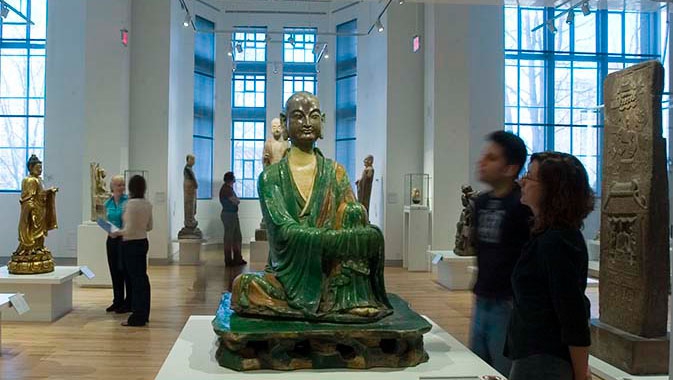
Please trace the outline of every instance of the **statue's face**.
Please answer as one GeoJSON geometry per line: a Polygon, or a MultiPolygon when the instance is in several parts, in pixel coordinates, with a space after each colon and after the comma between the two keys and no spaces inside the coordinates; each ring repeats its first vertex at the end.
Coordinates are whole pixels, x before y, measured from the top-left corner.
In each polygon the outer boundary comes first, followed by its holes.
{"type": "Polygon", "coordinates": [[[35,163],[30,169],[30,174],[34,175],[35,176],[40,176],[42,173],[42,163],[35,163]]]}
{"type": "Polygon", "coordinates": [[[272,134],[275,139],[278,140],[282,135],[283,130],[279,119],[274,119],[271,126],[272,128],[272,134]]]}
{"type": "Polygon", "coordinates": [[[187,163],[189,166],[193,166],[195,163],[195,157],[193,156],[189,156],[187,159],[187,163]]]}
{"type": "Polygon", "coordinates": [[[287,122],[289,137],[292,142],[314,142],[321,137],[323,117],[318,99],[314,96],[310,94],[300,94],[292,97],[288,102],[286,112],[287,122]]]}
{"type": "Polygon", "coordinates": [[[364,165],[367,167],[369,167],[373,165],[373,159],[369,157],[368,157],[364,159],[364,165]]]}

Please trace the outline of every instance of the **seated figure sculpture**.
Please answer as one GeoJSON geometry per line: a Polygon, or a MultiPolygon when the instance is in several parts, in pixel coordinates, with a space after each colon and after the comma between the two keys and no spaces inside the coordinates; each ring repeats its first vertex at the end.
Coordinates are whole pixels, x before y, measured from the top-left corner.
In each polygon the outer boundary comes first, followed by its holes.
{"type": "Polygon", "coordinates": [[[263,217],[268,229],[269,251],[268,264],[263,272],[242,274],[235,279],[232,288],[232,309],[241,315],[282,317],[321,321],[359,323],[375,321],[392,313],[392,308],[386,294],[383,275],[384,259],[384,241],[382,233],[377,227],[369,224],[366,209],[355,199],[345,168],[333,160],[324,157],[314,145],[317,139],[322,137],[322,124],[324,120],[318,99],[310,93],[300,92],[290,97],[286,104],[286,113],[280,116],[289,136],[292,147],[281,161],[266,167],[259,178],[258,189],[263,217]]]}

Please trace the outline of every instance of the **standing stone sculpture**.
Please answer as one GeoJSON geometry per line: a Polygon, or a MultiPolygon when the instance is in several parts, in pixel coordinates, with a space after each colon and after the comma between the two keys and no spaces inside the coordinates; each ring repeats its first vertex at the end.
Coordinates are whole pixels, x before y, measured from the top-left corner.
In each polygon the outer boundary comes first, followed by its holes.
{"type": "Polygon", "coordinates": [[[366,210],[355,198],[344,167],[323,155],[314,145],[317,139],[322,137],[322,124],[324,119],[318,99],[310,93],[299,92],[289,98],[282,118],[290,137],[291,148],[281,161],[266,168],[259,178],[258,190],[263,217],[268,228],[269,259],[264,272],[240,274],[234,281],[231,294],[224,295],[213,326],[220,339],[217,358],[221,365],[239,370],[321,368],[357,368],[414,366],[428,359],[423,348],[423,333],[429,331],[430,325],[414,312],[397,296],[386,293],[383,274],[384,264],[384,242],[381,230],[368,223],[366,210]]]}
{"type": "Polygon", "coordinates": [[[287,134],[281,125],[281,122],[279,118],[273,118],[271,124],[272,137],[267,140],[264,145],[263,156],[263,165],[265,168],[270,165],[279,162],[285,155],[289,147],[289,144],[287,140],[287,134]]]}
{"type": "Polygon", "coordinates": [[[369,207],[371,195],[373,178],[374,176],[373,161],[374,159],[372,155],[368,155],[364,160],[364,165],[365,167],[361,175],[360,179],[356,181],[357,192],[358,200],[364,206],[369,214],[369,207]]]}
{"type": "Polygon", "coordinates": [[[198,222],[195,218],[197,207],[197,194],[198,184],[192,168],[195,163],[195,156],[189,153],[186,157],[186,164],[183,171],[184,182],[183,183],[184,205],[184,227],[178,232],[178,239],[202,239],[202,233],[198,226],[198,222]]]}
{"type": "Polygon", "coordinates": [[[58,188],[52,187],[45,190],[41,179],[42,169],[42,163],[36,155],[31,155],[27,165],[30,174],[22,182],[22,188],[20,200],[21,209],[18,230],[19,245],[7,265],[9,273],[16,274],[33,274],[46,273],[54,271],[54,262],[50,250],[43,244],[49,230],[58,228],[56,214],[55,199],[58,188]]]}
{"type": "Polygon", "coordinates": [[[99,163],[91,162],[90,167],[91,193],[91,216],[90,220],[95,222],[99,218],[105,218],[106,214],[104,203],[110,197],[110,193],[107,188],[105,180],[106,176],[105,170],[101,167],[99,163]]]}
{"type": "Polygon", "coordinates": [[[461,201],[463,207],[457,227],[454,250],[454,254],[461,256],[473,256],[476,254],[471,240],[472,236],[472,230],[474,226],[474,200],[481,194],[477,191],[474,191],[470,185],[464,185],[460,187],[462,192],[461,201]]]}
{"type": "Polygon", "coordinates": [[[662,136],[661,111],[661,100],[664,70],[658,61],[650,61],[609,75],[604,83],[605,109],[604,148],[602,189],[600,275],[600,320],[592,320],[591,354],[633,375],[668,373],[668,357],[669,347],[667,334],[669,266],[669,242],[668,238],[669,210],[665,141],[662,136]]]}

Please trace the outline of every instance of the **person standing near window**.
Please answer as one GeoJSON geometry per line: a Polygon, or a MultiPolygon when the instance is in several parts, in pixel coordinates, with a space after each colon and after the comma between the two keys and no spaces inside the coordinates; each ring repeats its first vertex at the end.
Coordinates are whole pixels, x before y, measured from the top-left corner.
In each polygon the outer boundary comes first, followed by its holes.
{"type": "Polygon", "coordinates": [[[238,210],[240,201],[235,192],[233,186],[236,180],[233,172],[227,172],[224,176],[224,183],[221,188],[219,194],[219,199],[222,206],[221,219],[224,226],[224,258],[226,266],[240,266],[248,263],[242,258],[241,249],[242,239],[238,214],[238,210]]]}
{"type": "MultiPolygon", "coordinates": [[[[109,234],[106,243],[108,264],[110,272],[113,290],[113,302],[106,310],[106,312],[115,312],[121,314],[131,311],[131,291],[130,280],[127,275],[123,270],[121,247],[122,245],[122,237],[109,234]]],[[[122,219],[123,211],[129,197],[125,193],[126,188],[124,176],[116,175],[111,178],[110,185],[112,193],[111,197],[105,202],[106,216],[107,220],[121,230],[123,225],[122,219]]]]}
{"type": "Polygon", "coordinates": [[[122,326],[144,326],[149,320],[151,296],[149,278],[147,274],[147,255],[149,247],[147,232],[152,230],[153,224],[151,203],[145,199],[146,185],[145,179],[139,175],[134,175],[129,182],[129,188],[130,198],[127,203],[123,215],[123,228],[111,235],[116,236],[122,236],[123,240],[122,247],[122,257],[123,267],[130,279],[131,287],[131,314],[126,322],[122,322],[122,326]]]}
{"type": "Polygon", "coordinates": [[[594,207],[594,194],[589,184],[587,172],[581,162],[570,154],[554,152],[532,154],[527,174],[522,177],[522,202],[530,207],[534,216],[533,236],[525,247],[512,275],[512,285],[514,296],[514,306],[507,336],[506,355],[514,361],[509,380],[591,380],[588,364],[588,349],[590,345],[590,303],[585,295],[588,266],[588,255],[585,240],[580,230],[583,221],[594,207]]]}
{"type": "Polygon", "coordinates": [[[510,372],[511,361],[503,355],[506,333],[512,307],[512,293],[510,277],[515,264],[519,257],[523,246],[529,238],[531,212],[528,207],[520,203],[520,189],[516,180],[526,161],[527,152],[525,144],[517,135],[503,131],[497,131],[487,136],[487,144],[478,163],[478,179],[491,188],[475,200],[473,239],[478,267],[477,278],[474,286],[475,302],[471,324],[470,347],[477,355],[505,376],[510,372]]]}

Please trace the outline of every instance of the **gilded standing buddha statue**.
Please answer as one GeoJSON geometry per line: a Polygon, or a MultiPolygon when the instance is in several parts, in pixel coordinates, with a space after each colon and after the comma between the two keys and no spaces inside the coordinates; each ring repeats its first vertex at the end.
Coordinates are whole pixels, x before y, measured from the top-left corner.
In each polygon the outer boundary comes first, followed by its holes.
{"type": "Polygon", "coordinates": [[[20,202],[21,208],[18,230],[19,245],[8,264],[8,271],[13,274],[35,274],[52,272],[54,268],[54,262],[50,251],[44,244],[44,240],[50,230],[57,228],[57,222],[55,204],[55,199],[58,188],[52,187],[44,190],[41,177],[42,171],[42,162],[33,154],[28,161],[29,176],[23,179],[20,202]]]}

